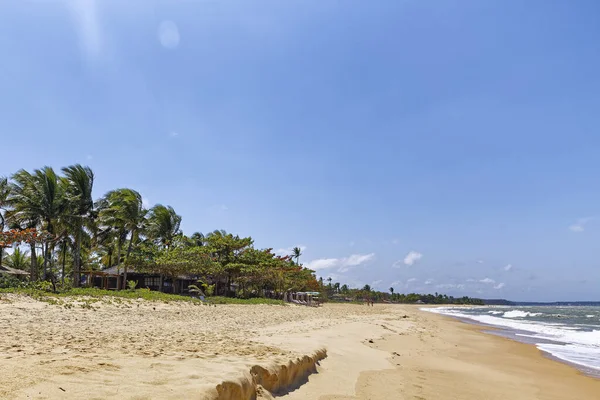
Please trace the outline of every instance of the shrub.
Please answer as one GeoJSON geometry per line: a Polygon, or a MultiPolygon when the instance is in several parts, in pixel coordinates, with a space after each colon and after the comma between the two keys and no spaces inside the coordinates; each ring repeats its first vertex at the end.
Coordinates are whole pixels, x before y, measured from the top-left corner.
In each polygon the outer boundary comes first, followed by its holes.
{"type": "Polygon", "coordinates": [[[19,288],[22,283],[22,281],[15,277],[11,275],[0,275],[0,288],[4,289],[9,288],[19,288]]]}

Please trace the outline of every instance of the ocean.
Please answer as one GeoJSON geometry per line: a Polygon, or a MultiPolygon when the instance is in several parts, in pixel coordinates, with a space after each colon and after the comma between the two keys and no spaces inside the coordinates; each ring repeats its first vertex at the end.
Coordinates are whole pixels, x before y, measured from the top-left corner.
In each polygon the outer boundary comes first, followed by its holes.
{"type": "Polygon", "coordinates": [[[450,316],[495,327],[501,329],[490,333],[499,334],[523,342],[533,344],[556,359],[569,363],[588,374],[600,377],[600,306],[492,306],[488,307],[451,307],[423,308],[423,310],[450,316]]]}

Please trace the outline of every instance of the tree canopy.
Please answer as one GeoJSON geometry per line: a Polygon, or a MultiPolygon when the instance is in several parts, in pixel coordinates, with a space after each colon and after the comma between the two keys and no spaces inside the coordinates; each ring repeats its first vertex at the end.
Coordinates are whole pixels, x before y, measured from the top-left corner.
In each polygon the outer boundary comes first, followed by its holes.
{"type": "Polygon", "coordinates": [[[300,262],[302,248],[294,246],[289,255],[276,255],[271,248],[257,249],[252,237],[242,237],[219,229],[205,234],[198,231],[187,237],[181,230],[182,217],[171,206],[160,204],[147,208],[139,192],[130,188],[119,188],[109,191],[95,200],[93,196],[95,175],[89,167],[77,164],[60,169],[61,175],[48,166],[33,171],[19,170],[9,178],[0,178],[0,266],[2,265],[5,248],[12,248],[12,252],[4,261],[13,268],[30,270],[30,280],[60,277],[63,283],[70,281],[73,286],[80,285],[82,273],[116,267],[118,272],[123,273],[122,288],[127,288],[127,275],[129,271],[161,275],[161,288],[163,279],[175,280],[181,276],[192,277],[201,283],[219,285],[220,294],[243,297],[263,296],[267,293],[281,293],[291,291],[319,291],[325,300],[364,300],[437,303],[461,303],[478,304],[476,299],[464,298],[457,299],[443,295],[398,294],[391,287],[389,293],[376,291],[368,285],[354,289],[328,278],[316,278],[315,271],[305,268],[300,262]]]}

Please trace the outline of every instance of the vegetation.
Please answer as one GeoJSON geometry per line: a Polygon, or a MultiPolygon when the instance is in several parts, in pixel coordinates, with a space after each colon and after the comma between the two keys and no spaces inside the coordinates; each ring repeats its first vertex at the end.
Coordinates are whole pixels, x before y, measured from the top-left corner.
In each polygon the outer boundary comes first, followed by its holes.
{"type": "Polygon", "coordinates": [[[74,165],[63,168],[59,174],[48,166],[33,171],[19,170],[9,178],[0,178],[0,264],[29,272],[29,282],[25,283],[13,277],[2,277],[0,287],[35,293],[53,292],[57,295],[112,296],[171,299],[162,294],[136,287],[136,282],[127,279],[131,272],[152,274],[160,277],[159,290],[163,292],[165,280],[174,288],[181,276],[193,277],[198,283],[189,287],[187,294],[213,296],[210,302],[222,304],[239,302],[232,297],[277,304],[282,301],[263,299],[290,291],[319,291],[323,300],[361,301],[366,299],[378,301],[479,304],[477,299],[463,298],[457,299],[442,295],[397,294],[391,287],[389,293],[374,291],[367,285],[361,289],[351,289],[346,284],[332,283],[332,278],[316,280],[315,272],[301,265],[302,248],[295,247],[290,255],[278,256],[270,249],[255,249],[253,239],[218,230],[205,234],[197,232],[188,237],[180,229],[182,219],[171,206],[159,204],[147,209],[139,192],[129,188],[113,189],[97,199],[93,198],[94,173],[88,166],[74,165]],[[114,267],[122,277],[120,290],[107,292],[99,289],[79,289],[87,272],[101,270],[114,267]],[[6,247],[12,250],[5,254],[6,247]]]}
{"type": "Polygon", "coordinates": [[[340,286],[339,282],[332,284],[328,278],[329,284],[323,287],[322,291],[328,300],[333,301],[358,302],[369,300],[376,302],[387,302],[413,304],[419,302],[427,304],[459,304],[482,305],[484,304],[483,300],[465,296],[456,298],[455,297],[437,293],[433,294],[423,294],[411,293],[407,294],[395,293],[393,286],[388,292],[373,291],[370,285],[366,285],[361,289],[352,289],[345,285],[340,286]]]}
{"type": "MultiPolygon", "coordinates": [[[[256,249],[252,237],[242,237],[218,230],[205,235],[197,231],[188,238],[180,229],[182,219],[171,206],[159,204],[147,209],[144,205],[140,193],[130,188],[113,189],[98,199],[93,198],[94,173],[89,167],[74,165],[62,169],[60,174],[49,166],[32,171],[20,170],[8,178],[0,178],[0,263],[16,269],[28,270],[31,282],[50,281],[54,289],[64,287],[70,282],[70,287],[80,287],[83,273],[115,267],[123,276],[121,289],[135,290],[127,276],[133,268],[137,272],[159,275],[161,280],[159,287],[163,289],[163,281],[169,279],[173,282],[181,275],[194,276],[203,292],[249,298],[262,296],[266,293],[319,289],[314,273],[299,264],[300,248],[294,255],[296,262],[289,256],[277,256],[269,249],[256,249]],[[5,253],[4,248],[12,248],[11,254],[5,253]]],[[[3,280],[3,286],[15,285],[15,279],[3,280]]]]}

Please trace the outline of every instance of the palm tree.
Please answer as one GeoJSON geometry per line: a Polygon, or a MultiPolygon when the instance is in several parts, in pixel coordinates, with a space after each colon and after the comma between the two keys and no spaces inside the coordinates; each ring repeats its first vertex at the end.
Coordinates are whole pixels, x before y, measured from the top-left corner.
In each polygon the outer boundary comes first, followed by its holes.
{"type": "Polygon", "coordinates": [[[191,236],[190,238],[196,247],[197,246],[204,246],[206,243],[206,239],[205,235],[199,232],[194,232],[191,236]]]}
{"type": "Polygon", "coordinates": [[[6,260],[6,265],[12,268],[22,270],[26,270],[29,259],[28,255],[26,251],[22,251],[19,247],[16,247],[11,255],[8,256],[6,260]]]}
{"type": "MultiPolygon", "coordinates": [[[[66,219],[72,227],[73,233],[73,287],[79,286],[81,279],[81,249],[83,232],[85,225],[89,225],[93,219],[93,214],[94,204],[92,196],[92,192],[94,180],[94,175],[91,169],[78,164],[63,168],[66,199],[67,205],[66,219]]],[[[63,253],[63,261],[65,256],[63,253]]]]}
{"type": "Polygon", "coordinates": [[[296,260],[296,264],[299,265],[299,259],[302,254],[302,251],[300,247],[294,247],[292,251],[292,258],[295,258],[296,260]]]}
{"type": "MultiPolygon", "coordinates": [[[[143,206],[142,196],[135,190],[123,188],[125,189],[118,189],[108,192],[98,203],[99,217],[101,225],[115,229],[117,237],[117,265],[120,265],[121,261],[122,244],[126,240],[128,233],[130,237],[126,257],[128,259],[132,250],[134,242],[139,239],[140,232],[143,232],[146,220],[145,217],[147,210],[143,206]]],[[[127,279],[127,263],[125,263],[124,272],[123,287],[125,287],[127,279]]]]}
{"type": "Polygon", "coordinates": [[[391,286],[389,290],[391,294],[393,297],[394,292],[394,288],[392,287],[391,286]]]}
{"type": "Polygon", "coordinates": [[[156,243],[160,245],[168,250],[171,246],[174,238],[180,234],[181,234],[180,226],[182,217],[176,213],[172,206],[166,206],[159,204],[153,207],[149,212],[147,222],[147,236],[156,243]]]}
{"type": "MultiPolygon", "coordinates": [[[[60,182],[59,178],[51,167],[45,167],[30,173],[22,169],[13,175],[10,193],[8,202],[11,207],[9,215],[20,228],[35,228],[39,226],[51,235],[51,241],[55,232],[55,224],[65,209],[64,187],[60,182]]],[[[51,250],[47,239],[42,247],[44,278],[47,272],[47,265],[50,260],[51,250]]],[[[35,242],[31,242],[31,279],[37,279],[37,258],[35,252],[35,242]]]]}
{"type": "MultiPolygon", "coordinates": [[[[179,214],[178,216],[173,208],[174,207],[157,204],[149,211],[147,222],[147,234],[148,238],[169,252],[173,243],[173,239],[181,234],[180,226],[182,218],[179,214]]],[[[159,290],[162,291],[163,287],[163,281],[164,277],[161,272],[159,283],[159,290]]]]}
{"type": "Polygon", "coordinates": [[[113,267],[114,252],[116,245],[118,237],[117,236],[117,230],[110,227],[106,227],[105,229],[101,229],[96,233],[95,238],[95,247],[99,252],[101,256],[101,260],[102,264],[109,268],[113,267]]]}

